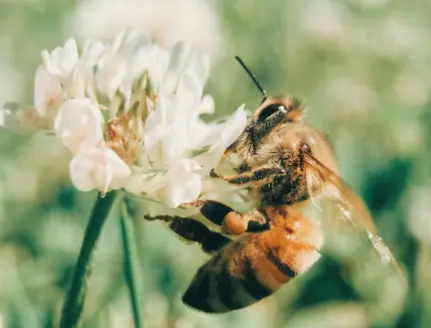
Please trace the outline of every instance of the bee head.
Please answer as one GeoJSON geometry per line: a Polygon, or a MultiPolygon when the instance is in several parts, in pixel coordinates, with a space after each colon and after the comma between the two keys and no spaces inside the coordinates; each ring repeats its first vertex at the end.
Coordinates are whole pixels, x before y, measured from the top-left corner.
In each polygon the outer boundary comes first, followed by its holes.
{"type": "Polygon", "coordinates": [[[246,158],[252,157],[260,146],[265,137],[272,133],[278,126],[290,123],[301,122],[303,112],[300,101],[296,98],[286,96],[268,97],[266,92],[259,83],[254,75],[239,57],[235,57],[250,77],[263,96],[262,102],[245,129],[236,141],[231,144],[226,150],[224,154],[225,159],[230,153],[239,152],[242,158],[246,158]]]}

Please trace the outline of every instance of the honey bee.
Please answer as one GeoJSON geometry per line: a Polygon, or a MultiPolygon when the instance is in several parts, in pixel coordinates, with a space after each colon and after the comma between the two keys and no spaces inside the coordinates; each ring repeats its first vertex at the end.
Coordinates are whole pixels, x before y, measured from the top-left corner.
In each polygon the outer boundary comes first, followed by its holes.
{"type": "Polygon", "coordinates": [[[222,313],[246,307],[272,294],[296,276],[308,270],[321,256],[319,250],[323,245],[323,232],[319,222],[298,210],[298,204],[306,204],[321,195],[329,195],[334,201],[336,211],[331,220],[341,219],[352,223],[360,231],[364,231],[384,263],[396,263],[391,253],[378,235],[368,210],[362,200],[339,177],[334,154],[331,146],[323,134],[303,121],[303,110],[300,100],[288,97],[269,97],[253,75],[240,58],[236,57],[264,96],[263,101],[240,136],[225,152],[226,156],[234,152],[242,160],[236,174],[228,176],[219,175],[213,169],[211,177],[226,180],[230,184],[247,186],[257,206],[248,212],[239,212],[219,202],[208,200],[199,203],[200,212],[211,222],[221,227],[221,233],[213,231],[200,222],[190,218],[159,216],[146,219],[157,219],[169,222],[170,229],[187,240],[199,243],[204,251],[214,256],[200,267],[182,299],[185,304],[206,313],[222,313]],[[233,241],[229,236],[238,236],[233,241]]]}

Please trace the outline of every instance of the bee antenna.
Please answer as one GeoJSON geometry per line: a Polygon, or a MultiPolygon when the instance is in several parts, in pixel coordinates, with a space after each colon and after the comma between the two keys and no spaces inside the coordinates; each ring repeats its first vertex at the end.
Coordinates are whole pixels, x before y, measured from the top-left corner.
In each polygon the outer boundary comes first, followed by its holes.
{"type": "Polygon", "coordinates": [[[255,76],[250,70],[239,56],[235,56],[235,58],[240,64],[244,69],[252,80],[263,96],[263,100],[262,102],[266,100],[267,98],[267,93],[260,84],[255,76]]]}

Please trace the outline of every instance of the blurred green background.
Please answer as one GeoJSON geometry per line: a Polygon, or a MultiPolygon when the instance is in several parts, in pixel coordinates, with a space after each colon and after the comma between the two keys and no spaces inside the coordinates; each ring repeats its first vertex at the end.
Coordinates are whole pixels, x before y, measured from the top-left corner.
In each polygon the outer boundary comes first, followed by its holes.
{"type": "MultiPolygon", "coordinates": [[[[308,120],[329,134],[337,153],[343,177],[362,195],[372,212],[381,235],[407,270],[410,286],[405,307],[401,306],[399,287],[375,267],[360,271],[346,269],[340,261],[326,257],[312,270],[271,297],[247,309],[226,315],[211,316],[198,313],[183,306],[180,298],[198,267],[207,259],[197,246],[185,245],[159,223],[137,222],[142,273],[145,327],[157,328],[234,327],[431,327],[431,183],[430,179],[431,119],[430,89],[431,85],[431,3],[419,0],[276,0],[266,1],[154,0],[88,0],[79,2],[51,0],[0,0],[0,103],[15,101],[32,104],[34,72],[40,61],[39,51],[61,45],[70,35],[82,40],[88,37],[108,41],[121,29],[130,25],[147,30],[153,39],[165,45],[184,39],[198,43],[211,56],[212,70],[206,91],[214,96],[218,115],[227,115],[243,103],[251,110],[259,104],[260,95],[232,56],[241,55],[271,95],[290,94],[306,100],[308,120]]],[[[71,276],[89,213],[97,194],[76,192],[68,179],[69,152],[55,139],[44,135],[19,136],[0,129],[0,327],[55,327],[64,294],[71,276]]],[[[110,216],[98,246],[84,314],[84,327],[133,327],[131,311],[123,276],[123,260],[117,206],[110,216]]]]}

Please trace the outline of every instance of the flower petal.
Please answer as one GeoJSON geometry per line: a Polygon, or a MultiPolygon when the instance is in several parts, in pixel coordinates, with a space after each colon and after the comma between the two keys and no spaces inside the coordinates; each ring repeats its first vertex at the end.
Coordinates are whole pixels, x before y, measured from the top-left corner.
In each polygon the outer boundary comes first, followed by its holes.
{"type": "Polygon", "coordinates": [[[207,94],[203,97],[200,104],[197,109],[198,110],[198,114],[214,114],[215,112],[215,107],[214,100],[212,96],[207,94]]]}
{"type": "Polygon", "coordinates": [[[96,85],[99,91],[107,95],[109,99],[113,99],[114,95],[122,86],[126,71],[127,65],[126,59],[121,54],[112,52],[112,49],[107,49],[109,50],[105,51],[101,59],[98,64],[97,69],[95,76],[96,85]]]}
{"type": "Polygon", "coordinates": [[[165,95],[159,99],[156,109],[149,115],[144,128],[144,141],[146,153],[155,166],[164,166],[180,158],[189,147],[189,135],[191,132],[187,130],[187,116],[180,112],[176,102],[176,97],[165,95]]]}
{"type": "Polygon", "coordinates": [[[99,107],[93,103],[90,99],[85,98],[83,99],[73,99],[66,101],[59,111],[54,123],[55,134],[61,139],[64,145],[74,153],[99,145],[103,140],[103,133],[102,128],[103,118],[99,107]]]}
{"type": "Polygon", "coordinates": [[[209,57],[202,52],[197,46],[187,42],[180,42],[175,44],[170,51],[170,56],[171,58],[168,69],[164,78],[164,87],[166,91],[173,93],[177,88],[179,80],[183,74],[187,72],[196,76],[203,85],[208,77],[210,65],[209,62],[209,57]]]}
{"type": "Polygon", "coordinates": [[[149,45],[149,39],[147,35],[140,31],[134,28],[126,28],[119,33],[115,40],[113,44],[113,48],[114,52],[121,52],[125,54],[129,54],[141,47],[149,45]]]}
{"type": "MultiPolygon", "coordinates": [[[[123,85],[128,71],[132,70],[132,73],[141,66],[130,62],[132,55],[138,53],[140,49],[149,45],[149,40],[146,35],[133,28],[129,28],[122,31],[117,37],[112,47],[106,48],[102,55],[97,67],[97,72],[95,77],[98,90],[107,95],[110,100],[113,99],[117,90],[123,91],[123,85]],[[133,69],[128,68],[132,65],[133,69]]],[[[133,83],[134,76],[131,79],[133,83]]],[[[141,60],[145,62],[145,58],[141,60]]]]}
{"type": "Polygon", "coordinates": [[[86,98],[86,90],[88,86],[92,81],[92,77],[88,75],[88,69],[82,64],[78,63],[68,78],[65,83],[65,90],[68,98],[86,98]]]}
{"type": "Polygon", "coordinates": [[[237,110],[226,122],[215,126],[212,130],[201,142],[201,147],[209,146],[210,147],[208,151],[193,158],[207,171],[217,166],[221,159],[226,148],[232,144],[239,136],[247,125],[247,115],[244,109],[244,104],[237,109],[237,110]]]}
{"type": "Polygon", "coordinates": [[[190,202],[198,198],[202,185],[201,176],[192,170],[199,169],[197,163],[191,160],[184,159],[179,162],[171,164],[168,174],[170,178],[170,183],[165,189],[165,202],[169,207],[174,208],[178,207],[182,203],[190,202]]]}
{"type": "Polygon", "coordinates": [[[201,100],[203,89],[203,83],[197,77],[197,76],[191,73],[185,73],[179,81],[177,92],[176,91],[176,96],[178,99],[179,106],[183,108],[191,110],[198,106],[201,100]]]}
{"type": "Polygon", "coordinates": [[[119,189],[123,187],[131,173],[130,169],[113,150],[103,146],[96,148],[92,148],[74,157],[70,163],[70,176],[72,182],[78,190],[87,191],[97,189],[104,193],[115,189],[119,189]]]}
{"type": "Polygon", "coordinates": [[[71,180],[74,185],[78,190],[83,191],[88,191],[92,190],[96,188],[96,184],[94,180],[94,173],[96,170],[97,165],[88,154],[83,153],[74,157],[70,163],[69,166],[71,180]]]}
{"type": "Polygon", "coordinates": [[[28,133],[40,131],[49,131],[51,128],[51,121],[47,117],[41,116],[38,111],[34,108],[21,108],[19,104],[10,102],[5,104],[0,111],[0,126],[8,130],[18,133],[28,133]]]}
{"type": "Polygon", "coordinates": [[[221,135],[221,146],[225,148],[225,149],[229,146],[238,138],[245,128],[247,124],[247,115],[245,110],[245,106],[243,103],[237,110],[222,126],[221,129],[222,134],[221,135]]]}
{"type": "Polygon", "coordinates": [[[148,80],[151,89],[151,93],[158,94],[162,80],[162,79],[167,69],[169,62],[169,53],[157,46],[153,45],[147,45],[149,46],[142,47],[129,57],[127,63],[127,67],[124,79],[123,91],[125,98],[125,107],[128,108],[130,104],[134,83],[146,73],[148,74],[148,80]]]}
{"type": "Polygon", "coordinates": [[[143,170],[139,169],[134,171],[131,178],[126,182],[125,189],[135,195],[140,196],[146,196],[146,197],[154,200],[159,201],[163,198],[163,188],[166,187],[169,182],[167,174],[167,170],[161,170],[157,171],[149,169],[150,170],[143,170]]]}
{"type": "Polygon", "coordinates": [[[147,69],[152,90],[155,93],[159,93],[163,77],[165,74],[168,68],[170,56],[169,52],[166,51],[157,46],[152,46],[151,50],[148,54],[148,62],[147,69]]]}
{"type": "Polygon", "coordinates": [[[172,163],[166,171],[155,172],[148,171],[138,172],[130,179],[125,187],[129,191],[136,195],[143,196],[164,203],[172,208],[177,208],[181,203],[190,202],[197,199],[201,191],[202,183],[202,176],[194,172],[201,168],[195,161],[187,159],[183,159],[172,163]]]}
{"type": "Polygon", "coordinates": [[[172,108],[174,105],[174,101],[172,97],[162,97],[158,102],[157,107],[149,115],[145,123],[144,130],[144,141],[146,150],[148,151],[154,148],[159,141],[159,140],[166,129],[168,124],[169,114],[169,108],[172,108]]]}
{"type": "Polygon", "coordinates": [[[90,67],[95,66],[103,53],[105,51],[106,47],[102,42],[99,42],[91,40],[87,40],[84,45],[83,50],[83,54],[82,52],[81,58],[85,64],[85,66],[90,67]]]}
{"type": "Polygon", "coordinates": [[[58,76],[62,80],[68,77],[78,60],[78,51],[76,43],[74,39],[70,38],[65,43],[64,47],[57,47],[49,54],[46,50],[42,52],[42,55],[46,65],[47,70],[50,74],[58,76]]]}
{"type": "Polygon", "coordinates": [[[95,83],[94,78],[94,73],[95,67],[106,48],[104,44],[100,42],[95,42],[89,39],[86,43],[81,57],[74,67],[71,73],[66,80],[64,87],[68,98],[85,98],[87,95],[96,100],[96,96],[94,86],[95,83]]]}
{"type": "Polygon", "coordinates": [[[34,99],[35,107],[41,116],[48,116],[53,117],[58,109],[61,105],[63,101],[62,88],[59,79],[55,76],[49,73],[44,65],[42,63],[37,70],[35,77],[35,82],[34,99]]]}

